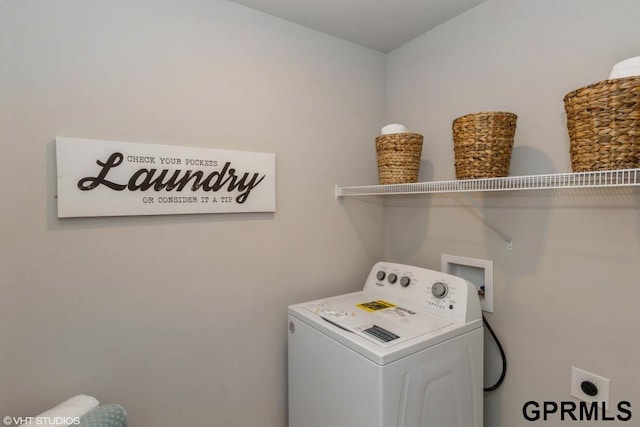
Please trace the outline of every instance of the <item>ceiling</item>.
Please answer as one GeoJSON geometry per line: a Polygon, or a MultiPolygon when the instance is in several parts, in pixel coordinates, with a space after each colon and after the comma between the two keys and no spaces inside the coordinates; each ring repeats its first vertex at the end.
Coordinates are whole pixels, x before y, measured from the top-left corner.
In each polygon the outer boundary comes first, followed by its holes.
{"type": "Polygon", "coordinates": [[[423,33],[481,3],[486,0],[231,0],[246,6],[325,33],[386,53],[398,47],[423,33]]]}

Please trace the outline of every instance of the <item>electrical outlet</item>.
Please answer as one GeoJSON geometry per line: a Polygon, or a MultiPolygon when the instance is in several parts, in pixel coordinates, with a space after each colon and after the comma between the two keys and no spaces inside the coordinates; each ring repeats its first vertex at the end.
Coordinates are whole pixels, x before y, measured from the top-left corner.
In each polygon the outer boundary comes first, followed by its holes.
{"type": "Polygon", "coordinates": [[[581,400],[588,402],[605,402],[605,407],[609,408],[610,386],[610,380],[608,379],[580,369],[572,367],[571,376],[571,395],[581,400]]]}
{"type": "Polygon", "coordinates": [[[441,255],[441,271],[450,274],[463,278],[474,284],[478,291],[481,309],[483,311],[493,313],[493,261],[442,254],[441,255]]]}

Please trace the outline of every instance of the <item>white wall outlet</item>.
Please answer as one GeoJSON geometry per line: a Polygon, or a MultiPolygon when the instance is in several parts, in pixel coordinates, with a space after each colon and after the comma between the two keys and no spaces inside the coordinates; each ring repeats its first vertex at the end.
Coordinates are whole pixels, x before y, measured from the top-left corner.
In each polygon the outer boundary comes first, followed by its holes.
{"type": "Polygon", "coordinates": [[[610,380],[608,379],[580,369],[572,367],[571,376],[571,395],[576,398],[587,402],[604,402],[607,409],[609,407],[610,387],[610,380]],[[582,384],[585,382],[591,382],[598,390],[591,389],[589,384],[582,384]]]}
{"type": "Polygon", "coordinates": [[[445,254],[441,254],[441,272],[451,274],[466,279],[475,285],[479,292],[481,309],[486,312],[493,313],[493,261],[449,255],[445,254]]]}

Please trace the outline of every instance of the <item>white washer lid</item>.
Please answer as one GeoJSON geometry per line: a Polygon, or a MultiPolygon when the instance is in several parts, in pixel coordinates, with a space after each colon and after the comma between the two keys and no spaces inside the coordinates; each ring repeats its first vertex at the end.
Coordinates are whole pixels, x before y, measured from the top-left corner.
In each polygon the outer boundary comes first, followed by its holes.
{"type": "Polygon", "coordinates": [[[359,292],[305,304],[303,308],[315,314],[326,321],[338,327],[362,337],[384,348],[389,348],[424,335],[452,325],[454,322],[431,314],[418,312],[414,309],[386,300],[380,299],[362,292],[359,292]]]}

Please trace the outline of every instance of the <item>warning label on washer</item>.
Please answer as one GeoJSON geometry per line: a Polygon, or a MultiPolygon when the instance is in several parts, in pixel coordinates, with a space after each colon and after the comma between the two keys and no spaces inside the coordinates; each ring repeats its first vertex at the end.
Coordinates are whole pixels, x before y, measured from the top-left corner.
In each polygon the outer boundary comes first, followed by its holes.
{"type": "Polygon", "coordinates": [[[395,305],[391,303],[381,300],[374,300],[376,301],[372,301],[359,304],[356,306],[364,310],[371,312],[395,307],[395,305]]]}

